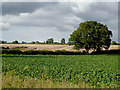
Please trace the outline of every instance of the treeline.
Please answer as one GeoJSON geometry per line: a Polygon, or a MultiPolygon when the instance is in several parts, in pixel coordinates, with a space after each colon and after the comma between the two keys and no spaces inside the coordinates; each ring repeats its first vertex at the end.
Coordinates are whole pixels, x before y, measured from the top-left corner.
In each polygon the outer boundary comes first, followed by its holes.
{"type": "MultiPolygon", "coordinates": [[[[54,39],[52,38],[50,38],[46,41],[42,42],[38,41],[26,42],[24,41],[20,42],[16,40],[12,42],[2,41],[0,41],[0,44],[64,44],[73,45],[74,42],[70,42],[66,43],[65,40],[65,38],[63,38],[62,37],[61,42],[54,42],[54,39]]],[[[113,42],[112,40],[111,45],[120,45],[120,43],[118,43],[114,41],[113,42]]]]}
{"type": "Polygon", "coordinates": [[[10,54],[23,55],[85,55],[86,53],[86,51],[78,52],[69,51],[61,50],[54,51],[42,50],[30,50],[24,51],[13,49],[2,49],[0,50],[1,54],[5,55],[3,54],[10,54]]]}
{"type": "Polygon", "coordinates": [[[12,42],[2,41],[0,41],[0,44],[68,44],[65,42],[65,38],[63,38],[62,37],[61,42],[55,42],[53,38],[49,38],[49,39],[43,42],[38,41],[26,42],[24,41],[20,42],[16,40],[12,42]]]}

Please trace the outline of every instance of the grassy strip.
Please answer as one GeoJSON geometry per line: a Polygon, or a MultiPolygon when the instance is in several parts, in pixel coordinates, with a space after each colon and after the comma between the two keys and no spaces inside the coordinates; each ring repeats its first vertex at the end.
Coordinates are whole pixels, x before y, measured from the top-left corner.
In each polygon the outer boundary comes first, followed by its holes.
{"type": "Polygon", "coordinates": [[[42,80],[35,78],[31,78],[26,76],[24,79],[21,79],[19,76],[13,75],[12,76],[10,71],[8,74],[7,72],[7,74],[2,76],[2,88],[93,88],[91,87],[90,86],[90,85],[83,82],[78,84],[77,85],[71,82],[63,82],[65,81],[61,82],[54,82],[52,79],[52,78],[48,80],[44,80],[44,78],[42,78],[42,80]]]}

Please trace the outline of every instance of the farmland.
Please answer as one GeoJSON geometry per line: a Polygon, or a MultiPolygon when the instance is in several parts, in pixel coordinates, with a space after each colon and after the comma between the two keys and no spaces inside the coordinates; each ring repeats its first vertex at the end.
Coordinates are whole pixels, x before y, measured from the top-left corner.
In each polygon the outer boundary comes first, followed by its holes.
{"type": "Polygon", "coordinates": [[[76,88],[74,87],[82,88],[86,88],[84,87],[91,88],[113,88],[118,87],[118,80],[119,76],[118,71],[118,54],[108,54],[104,55],[3,55],[2,60],[2,72],[3,80],[3,88],[13,87],[16,88],[22,87],[26,88],[30,87],[31,88],[51,88],[49,87],[56,88],[60,88],[58,87],[67,88],[76,88]]]}
{"type": "MultiPolygon", "coordinates": [[[[60,50],[73,51],[77,51],[79,50],[73,49],[73,45],[69,46],[70,45],[60,45],[46,44],[0,44],[0,46],[12,48],[10,49],[17,49],[15,48],[23,50],[23,51],[26,50],[24,51],[29,50],[48,50],[53,51],[60,50]],[[23,48],[24,47],[26,48],[23,48]]],[[[120,49],[120,45],[111,45],[109,49],[109,50],[113,50],[120,49]]],[[[84,49],[80,49],[79,51],[82,51],[86,49],[84,49]]]]}

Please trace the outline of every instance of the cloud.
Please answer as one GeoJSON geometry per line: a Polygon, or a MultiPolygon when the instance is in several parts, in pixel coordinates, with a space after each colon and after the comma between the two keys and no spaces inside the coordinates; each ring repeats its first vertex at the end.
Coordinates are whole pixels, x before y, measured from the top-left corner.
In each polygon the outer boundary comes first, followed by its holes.
{"type": "MultiPolygon", "coordinates": [[[[112,2],[100,2],[77,2],[78,3],[74,2],[69,3],[63,2],[53,2],[55,3],[49,2],[51,3],[47,2],[33,3],[27,2],[11,3],[7,2],[9,3],[3,3],[3,23],[6,24],[6,28],[8,25],[9,28],[7,28],[11,30],[12,33],[13,29],[17,31],[15,32],[20,32],[19,30],[26,32],[30,31],[28,30],[34,30],[28,33],[32,35],[34,31],[37,35],[39,32],[45,35],[43,36],[45,37],[49,36],[48,33],[49,33],[55,37],[59,38],[58,37],[57,34],[53,35],[52,32],[61,33],[60,35],[65,35],[68,37],[70,33],[74,31],[78,27],[81,22],[89,21],[90,20],[94,20],[102,23],[108,25],[109,29],[113,31],[113,33],[116,34],[117,30],[118,30],[117,26],[118,22],[117,15],[118,17],[118,12],[117,7],[118,3],[112,2]]],[[[117,40],[117,35],[114,35],[114,37],[113,38],[117,40]]],[[[27,36],[32,39],[34,37],[27,36]]],[[[38,38],[37,36],[36,38],[38,38]]]]}
{"type": "Polygon", "coordinates": [[[75,27],[75,25],[79,22],[81,22],[81,19],[76,16],[71,14],[72,13],[71,6],[68,5],[70,4],[59,3],[61,4],[54,4],[54,6],[52,5],[48,7],[44,7],[36,10],[35,11],[30,13],[31,12],[27,13],[19,13],[19,15],[12,15],[14,14],[4,15],[3,18],[3,22],[8,22],[12,25],[10,26],[19,26],[23,27],[28,26],[30,27],[35,26],[39,28],[42,27],[53,27],[58,29],[56,30],[66,31],[70,30],[70,28],[72,29],[74,29],[70,27],[75,27]],[[54,9],[55,8],[57,9],[54,9]],[[69,26],[69,29],[68,27],[69,26]]]}
{"type": "Polygon", "coordinates": [[[49,3],[51,2],[48,3],[47,1],[45,5],[43,2],[39,3],[35,2],[3,2],[2,5],[2,14],[5,15],[11,14],[14,15],[19,15],[21,13],[31,13],[35,11],[36,9],[48,6],[54,3],[49,3]]]}
{"type": "Polygon", "coordinates": [[[118,2],[120,0],[9,0],[11,1],[7,0],[3,0],[3,2],[118,2]]]}
{"type": "Polygon", "coordinates": [[[10,28],[10,24],[8,23],[0,23],[0,27],[2,27],[2,30],[9,30],[10,28]]]}

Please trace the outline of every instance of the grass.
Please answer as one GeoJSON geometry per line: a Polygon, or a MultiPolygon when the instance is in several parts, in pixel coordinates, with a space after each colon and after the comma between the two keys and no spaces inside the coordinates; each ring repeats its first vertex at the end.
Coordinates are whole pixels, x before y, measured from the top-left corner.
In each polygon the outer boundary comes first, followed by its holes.
{"type": "Polygon", "coordinates": [[[71,82],[68,83],[64,82],[53,82],[53,80],[52,79],[46,80],[46,81],[34,78],[31,78],[25,77],[24,80],[19,77],[20,76],[14,76],[16,75],[12,76],[9,76],[9,72],[8,75],[4,76],[3,77],[3,86],[1,87],[6,88],[87,88],[85,87],[90,88],[91,88],[90,85],[85,84],[84,82],[82,83],[77,84],[77,85],[71,82]]]}
{"type": "Polygon", "coordinates": [[[3,83],[3,88],[32,88],[79,88],[117,88],[118,86],[118,81],[119,77],[118,70],[118,54],[108,54],[104,55],[3,55],[2,59],[3,61],[3,66],[2,70],[3,74],[2,73],[3,79],[2,78],[3,83]]]}

